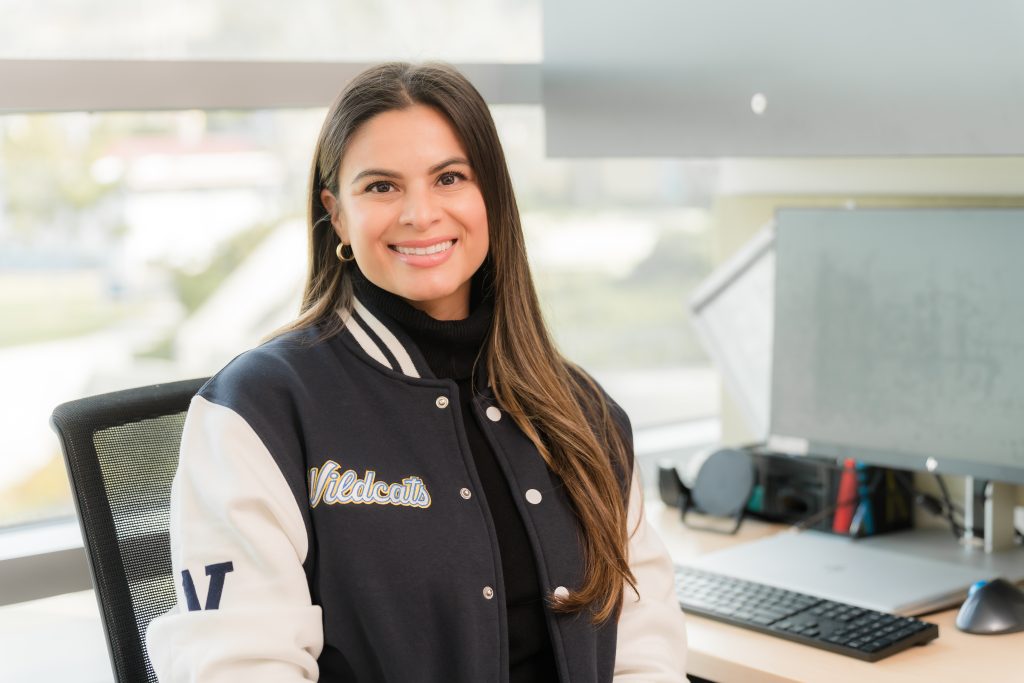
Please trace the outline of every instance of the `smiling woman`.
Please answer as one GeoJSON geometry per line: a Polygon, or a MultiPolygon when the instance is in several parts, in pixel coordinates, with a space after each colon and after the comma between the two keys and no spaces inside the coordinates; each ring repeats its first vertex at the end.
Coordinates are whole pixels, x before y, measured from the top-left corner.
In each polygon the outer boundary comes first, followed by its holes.
{"type": "Polygon", "coordinates": [[[309,189],[309,268],[300,316],[259,347],[239,356],[201,388],[188,411],[171,503],[172,562],[181,577],[177,608],[151,623],[147,641],[154,669],[162,680],[341,680],[536,683],[563,681],[678,683],[684,681],[686,638],[668,553],[644,521],[628,416],[592,378],[556,350],[540,313],[509,173],[489,108],[469,81],[449,65],[390,63],[369,69],[351,82],[328,113],[317,144],[309,189]],[[202,609],[196,577],[217,575],[215,609],[202,609]]]}

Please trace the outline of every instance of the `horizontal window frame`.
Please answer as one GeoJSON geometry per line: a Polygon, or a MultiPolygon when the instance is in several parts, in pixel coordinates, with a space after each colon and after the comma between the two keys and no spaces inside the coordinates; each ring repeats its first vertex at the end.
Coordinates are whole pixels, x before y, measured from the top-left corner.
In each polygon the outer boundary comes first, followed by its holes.
{"type": "Polygon", "coordinates": [[[33,523],[0,529],[0,606],[94,588],[77,517],[65,516],[33,523]]]}
{"type": "MultiPolygon", "coordinates": [[[[97,111],[134,111],[315,108],[329,106],[342,86],[367,67],[380,62],[321,62],[174,60],[64,60],[0,59],[0,114],[97,111]]],[[[474,83],[488,103],[494,105],[539,105],[542,101],[541,64],[462,63],[455,65],[474,83]]]]}

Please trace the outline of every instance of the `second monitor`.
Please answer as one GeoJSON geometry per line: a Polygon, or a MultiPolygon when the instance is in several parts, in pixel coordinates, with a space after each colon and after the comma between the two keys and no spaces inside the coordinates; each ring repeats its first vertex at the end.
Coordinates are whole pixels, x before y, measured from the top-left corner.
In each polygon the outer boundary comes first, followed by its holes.
{"type": "MultiPolygon", "coordinates": [[[[786,209],[776,213],[774,331],[769,425],[770,441],[782,450],[846,458],[903,469],[968,475],[1005,482],[1024,483],[1024,277],[1024,209],[889,210],[786,209]]],[[[1024,552],[1019,547],[990,555],[957,543],[949,532],[913,531],[856,540],[812,533],[775,537],[700,558],[700,567],[891,612],[916,613],[958,601],[973,581],[1003,575],[1013,579],[1024,577],[1024,552]]]]}
{"type": "Polygon", "coordinates": [[[1006,482],[1024,483],[1024,257],[1024,209],[867,210],[783,210],[777,214],[775,312],[770,419],[770,434],[804,440],[809,451],[900,468],[969,475],[1006,482]]]}

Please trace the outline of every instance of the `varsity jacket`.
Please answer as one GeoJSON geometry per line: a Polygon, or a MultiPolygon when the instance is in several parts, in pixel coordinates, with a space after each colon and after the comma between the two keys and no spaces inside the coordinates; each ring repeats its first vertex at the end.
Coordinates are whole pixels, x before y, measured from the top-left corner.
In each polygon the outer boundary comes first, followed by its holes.
{"type": "MultiPolygon", "coordinates": [[[[397,323],[354,300],[353,310],[339,313],[346,324],[342,334],[317,342],[315,329],[290,332],[238,356],[199,390],[186,414],[178,470],[172,487],[170,531],[178,605],[152,622],[146,635],[149,657],[160,681],[427,683],[507,683],[508,659],[503,581],[497,539],[465,435],[455,381],[435,378],[414,344],[397,323]]],[[[666,550],[643,519],[640,479],[628,474],[629,563],[637,581],[637,593],[626,585],[620,618],[595,627],[586,614],[561,614],[545,609],[560,681],[567,683],[683,683],[686,645],[684,622],[674,595],[672,566],[666,550]]],[[[543,591],[560,595],[580,585],[584,575],[576,520],[566,494],[534,446],[504,412],[482,376],[473,401],[475,415],[513,491],[532,546],[543,591]]]]}

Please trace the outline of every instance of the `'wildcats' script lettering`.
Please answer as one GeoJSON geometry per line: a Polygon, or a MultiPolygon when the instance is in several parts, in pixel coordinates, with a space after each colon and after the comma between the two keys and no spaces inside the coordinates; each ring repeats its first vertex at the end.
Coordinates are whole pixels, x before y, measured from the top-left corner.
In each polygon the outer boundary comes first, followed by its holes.
{"type": "Polygon", "coordinates": [[[322,502],[327,505],[342,504],[376,504],[428,508],[431,504],[431,497],[421,478],[414,476],[408,476],[399,483],[388,484],[382,481],[376,481],[376,472],[370,469],[360,478],[353,469],[342,471],[340,465],[331,459],[318,468],[314,467],[309,470],[309,483],[310,506],[314,508],[322,502]]]}

